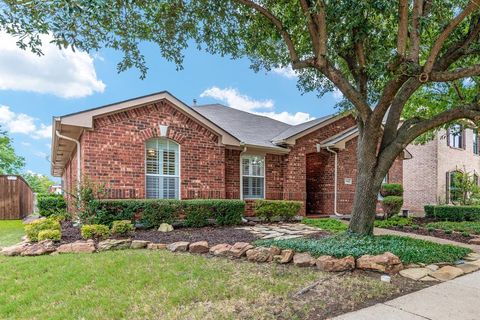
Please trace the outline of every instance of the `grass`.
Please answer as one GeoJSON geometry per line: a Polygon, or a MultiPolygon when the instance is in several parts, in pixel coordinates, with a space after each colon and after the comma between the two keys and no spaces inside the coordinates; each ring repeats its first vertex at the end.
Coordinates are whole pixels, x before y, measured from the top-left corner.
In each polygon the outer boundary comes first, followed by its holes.
{"type": "Polygon", "coordinates": [[[302,319],[319,306],[325,312],[354,307],[368,300],[384,299],[399,292],[394,284],[387,284],[364,275],[352,274],[330,279],[331,275],[312,269],[272,264],[258,264],[187,254],[175,254],[165,251],[127,250],[90,254],[79,254],[32,257],[0,257],[0,319],[7,319],[278,319],[302,319]],[[322,293],[294,298],[292,294],[318,280],[330,278],[317,288],[322,293]]]}
{"type": "Polygon", "coordinates": [[[471,234],[480,235],[480,221],[471,222],[467,221],[459,222],[452,222],[444,221],[442,222],[435,222],[429,223],[425,226],[428,228],[440,229],[446,231],[454,231],[471,234]]]}
{"type": "Polygon", "coordinates": [[[374,223],[375,227],[379,228],[383,228],[400,227],[400,228],[413,225],[413,218],[409,217],[404,217],[397,216],[384,220],[376,220],[374,223]]]}
{"type": "Polygon", "coordinates": [[[0,220],[0,247],[4,247],[12,245],[17,243],[21,241],[22,236],[24,235],[23,226],[23,222],[20,220],[0,220]]]}
{"type": "Polygon", "coordinates": [[[319,228],[323,230],[332,232],[333,233],[338,233],[347,231],[348,227],[348,225],[344,223],[337,219],[328,218],[314,219],[309,219],[307,218],[302,220],[302,224],[303,223],[307,225],[319,228]]]}
{"type": "Polygon", "coordinates": [[[405,263],[426,263],[453,262],[460,259],[472,251],[470,249],[448,245],[444,245],[422,240],[404,237],[388,235],[382,236],[373,236],[361,237],[344,234],[340,234],[321,239],[261,240],[256,242],[257,245],[269,246],[274,245],[284,249],[289,248],[301,252],[308,252],[317,257],[321,255],[331,255],[337,257],[343,257],[351,255],[357,258],[365,254],[376,255],[389,251],[396,255],[405,263]]]}

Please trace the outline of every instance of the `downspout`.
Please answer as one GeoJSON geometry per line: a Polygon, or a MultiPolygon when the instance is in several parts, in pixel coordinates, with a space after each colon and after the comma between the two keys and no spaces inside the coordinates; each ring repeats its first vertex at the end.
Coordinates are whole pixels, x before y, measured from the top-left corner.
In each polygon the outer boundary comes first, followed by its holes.
{"type": "Polygon", "coordinates": [[[334,214],[337,216],[343,216],[343,215],[338,213],[337,210],[337,195],[338,175],[338,152],[335,151],[331,149],[327,145],[326,150],[334,154],[334,167],[335,165],[334,174],[334,214]]]}
{"type": "Polygon", "coordinates": [[[80,194],[80,189],[81,169],[81,145],[79,141],[73,138],[66,136],[62,135],[57,129],[55,132],[57,137],[74,142],[76,143],[77,149],[77,195],[79,198],[80,194]]]}
{"type": "Polygon", "coordinates": [[[242,155],[247,151],[247,147],[244,142],[240,142],[240,146],[243,146],[243,149],[240,154],[240,172],[239,170],[240,175],[239,180],[240,178],[240,200],[244,199],[243,198],[243,187],[242,170],[242,155]]]}

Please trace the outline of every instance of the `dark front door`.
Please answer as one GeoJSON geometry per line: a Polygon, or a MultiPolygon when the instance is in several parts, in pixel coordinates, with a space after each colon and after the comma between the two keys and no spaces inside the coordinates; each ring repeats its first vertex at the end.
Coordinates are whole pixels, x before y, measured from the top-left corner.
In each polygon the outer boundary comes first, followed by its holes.
{"type": "Polygon", "coordinates": [[[325,164],[327,163],[328,155],[323,152],[318,153],[311,153],[306,155],[306,189],[307,193],[306,210],[306,215],[312,215],[325,214],[328,212],[323,212],[325,204],[325,193],[322,187],[324,185],[325,175],[325,164]]]}

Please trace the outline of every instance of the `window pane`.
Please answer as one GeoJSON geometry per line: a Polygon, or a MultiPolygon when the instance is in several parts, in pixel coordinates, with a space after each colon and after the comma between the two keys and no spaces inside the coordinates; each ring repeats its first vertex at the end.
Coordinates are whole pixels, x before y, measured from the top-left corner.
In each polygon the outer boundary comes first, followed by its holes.
{"type": "Polygon", "coordinates": [[[155,176],[148,176],[147,174],[146,181],[146,197],[149,198],[159,198],[159,177],[155,176]]]}
{"type": "Polygon", "coordinates": [[[244,198],[263,198],[264,196],[264,178],[256,177],[243,177],[243,194],[244,198]]]}

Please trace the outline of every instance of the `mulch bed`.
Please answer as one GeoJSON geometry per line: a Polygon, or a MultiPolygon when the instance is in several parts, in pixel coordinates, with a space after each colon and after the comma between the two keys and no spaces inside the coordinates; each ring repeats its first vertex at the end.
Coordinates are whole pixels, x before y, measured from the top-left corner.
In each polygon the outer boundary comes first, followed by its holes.
{"type": "MultiPolygon", "coordinates": [[[[168,244],[173,242],[182,241],[194,242],[199,241],[207,241],[210,246],[222,243],[234,244],[236,242],[246,242],[250,243],[260,238],[246,230],[238,229],[235,227],[203,227],[201,228],[180,228],[166,233],[160,232],[154,229],[150,230],[136,230],[131,238],[135,240],[143,240],[150,241],[154,243],[164,243],[168,244]]],[[[78,240],[82,240],[79,227],[74,227],[71,222],[62,222],[62,238],[61,243],[70,243],[78,240]]],[[[118,237],[110,237],[114,239],[118,237]]]]}
{"type": "Polygon", "coordinates": [[[470,236],[467,237],[458,232],[453,232],[449,234],[446,233],[442,230],[436,229],[430,232],[427,228],[422,228],[414,229],[410,227],[406,227],[400,228],[396,227],[392,227],[387,229],[389,229],[397,231],[411,233],[415,234],[435,237],[463,243],[467,243],[474,237],[470,236]]]}

